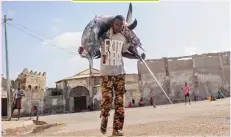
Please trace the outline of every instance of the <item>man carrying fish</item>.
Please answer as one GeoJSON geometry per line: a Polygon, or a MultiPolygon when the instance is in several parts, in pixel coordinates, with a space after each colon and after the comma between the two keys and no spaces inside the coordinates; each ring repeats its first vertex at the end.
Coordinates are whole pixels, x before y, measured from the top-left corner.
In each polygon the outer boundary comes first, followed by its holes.
{"type": "Polygon", "coordinates": [[[142,45],[139,39],[136,35],[133,30],[137,25],[137,20],[132,21],[132,4],[130,3],[127,15],[126,22],[123,16],[119,15],[115,16],[104,16],[96,17],[88,23],[83,32],[81,40],[81,47],[79,47],[79,53],[82,58],[87,58],[89,62],[90,71],[93,65],[93,59],[100,58],[100,65],[101,81],[100,85],[102,94],[101,107],[101,127],[100,129],[101,133],[106,134],[109,112],[110,111],[113,99],[113,95],[115,94],[115,98],[114,103],[115,109],[113,127],[113,136],[121,136],[123,135],[122,131],[124,122],[124,93],[126,92],[125,87],[125,73],[123,59],[121,58],[125,57],[131,59],[145,59],[145,53],[140,54],[138,51],[138,47],[143,50],[142,45]]]}
{"type": "MultiPolygon", "coordinates": [[[[139,56],[134,54],[137,50],[136,49],[136,39],[126,25],[125,27],[125,20],[123,16],[118,15],[114,18],[109,30],[103,33],[100,39],[100,52],[94,56],[101,58],[100,62],[100,70],[101,76],[100,83],[102,95],[101,106],[101,112],[100,116],[101,120],[101,126],[100,130],[102,134],[106,134],[108,120],[109,112],[111,108],[113,97],[113,90],[115,94],[114,104],[115,109],[113,125],[113,129],[112,136],[123,136],[122,132],[124,121],[124,103],[125,83],[125,73],[123,59],[121,58],[126,57],[131,59],[146,58],[144,53],[139,56]]],[[[79,47],[79,53],[81,54],[83,50],[79,47]]]]}

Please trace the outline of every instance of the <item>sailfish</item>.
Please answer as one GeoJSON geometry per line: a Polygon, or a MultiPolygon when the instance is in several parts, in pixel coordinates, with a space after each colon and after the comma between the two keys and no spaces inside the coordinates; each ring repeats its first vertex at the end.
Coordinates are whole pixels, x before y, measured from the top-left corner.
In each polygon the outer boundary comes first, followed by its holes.
{"type": "MultiPolygon", "coordinates": [[[[106,16],[102,15],[104,16],[95,16],[95,18],[88,23],[84,30],[82,34],[81,43],[81,47],[82,51],[80,55],[83,58],[87,58],[89,61],[89,63],[90,71],[93,65],[93,59],[95,59],[97,52],[101,52],[99,51],[100,47],[100,40],[99,40],[102,35],[109,30],[112,24],[115,17],[116,16],[106,16]]],[[[133,49],[129,50],[134,52],[132,53],[134,54],[141,55],[139,54],[137,49],[138,47],[144,51],[142,47],[142,45],[139,39],[136,35],[133,29],[135,29],[137,25],[137,20],[135,19],[132,23],[132,5],[130,2],[129,6],[126,19],[125,26],[126,27],[128,28],[130,35],[131,38],[129,39],[133,39],[133,49]]]]}

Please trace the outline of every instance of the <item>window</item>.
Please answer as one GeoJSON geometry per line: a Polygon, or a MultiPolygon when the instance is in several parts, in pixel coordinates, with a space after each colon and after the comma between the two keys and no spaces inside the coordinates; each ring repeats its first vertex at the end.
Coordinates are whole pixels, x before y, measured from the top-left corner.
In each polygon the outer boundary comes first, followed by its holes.
{"type": "Polygon", "coordinates": [[[51,96],[56,96],[63,95],[63,90],[61,89],[52,89],[51,92],[51,96]]]}
{"type": "Polygon", "coordinates": [[[28,89],[31,90],[31,85],[30,86],[29,84],[28,89]]]}

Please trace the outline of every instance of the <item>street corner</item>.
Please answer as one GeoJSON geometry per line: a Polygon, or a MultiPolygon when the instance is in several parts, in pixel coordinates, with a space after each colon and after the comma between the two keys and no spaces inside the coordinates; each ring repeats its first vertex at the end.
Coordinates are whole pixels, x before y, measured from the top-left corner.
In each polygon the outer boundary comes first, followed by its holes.
{"type": "MultiPolygon", "coordinates": [[[[45,123],[44,121],[44,124],[38,125],[35,126],[31,133],[34,134],[45,130],[52,127],[57,126],[58,126],[58,123],[54,123],[50,124],[51,123],[45,123]]],[[[40,122],[41,122],[41,121],[40,120],[40,122]]],[[[38,124],[38,123],[37,122],[37,124],[38,124]]]]}
{"type": "Polygon", "coordinates": [[[25,127],[34,125],[33,122],[34,121],[26,120],[19,120],[17,121],[14,120],[10,121],[2,121],[2,129],[5,130],[9,129],[13,129],[21,127],[25,127]]]}
{"type": "Polygon", "coordinates": [[[28,121],[29,120],[25,121],[2,121],[2,136],[18,136],[26,134],[32,132],[32,131],[35,126],[32,121],[28,121]]]}

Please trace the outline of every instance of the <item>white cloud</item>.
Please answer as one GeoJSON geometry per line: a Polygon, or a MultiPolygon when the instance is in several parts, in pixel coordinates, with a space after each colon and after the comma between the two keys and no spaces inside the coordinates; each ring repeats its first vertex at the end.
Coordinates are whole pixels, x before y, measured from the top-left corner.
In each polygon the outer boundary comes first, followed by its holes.
{"type": "Polygon", "coordinates": [[[197,54],[199,51],[196,47],[184,47],[184,54],[189,55],[197,54]]]}
{"type": "Polygon", "coordinates": [[[56,31],[60,30],[62,24],[64,20],[60,18],[57,18],[52,20],[52,25],[51,29],[52,31],[56,31]]]}
{"type": "Polygon", "coordinates": [[[51,29],[52,31],[56,31],[57,29],[57,28],[53,26],[51,29]]]}
{"type": "Polygon", "coordinates": [[[57,18],[53,20],[53,23],[61,23],[63,20],[59,18],[57,18]]]}
{"type": "Polygon", "coordinates": [[[82,32],[66,32],[62,34],[58,36],[57,36],[48,42],[48,44],[53,44],[59,47],[67,49],[68,48],[75,48],[81,45],[81,40],[82,32]]]}
{"type": "MultiPolygon", "coordinates": [[[[68,70],[71,76],[72,75],[73,75],[82,71],[89,68],[89,63],[87,59],[83,58],[82,58],[79,56],[76,56],[69,58],[67,62],[67,69],[64,71],[68,70]]],[[[93,64],[93,68],[99,69],[99,62],[100,64],[99,60],[94,60],[93,64]]]]}

